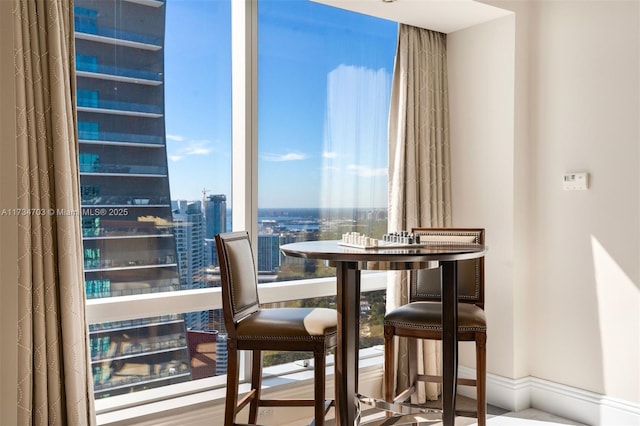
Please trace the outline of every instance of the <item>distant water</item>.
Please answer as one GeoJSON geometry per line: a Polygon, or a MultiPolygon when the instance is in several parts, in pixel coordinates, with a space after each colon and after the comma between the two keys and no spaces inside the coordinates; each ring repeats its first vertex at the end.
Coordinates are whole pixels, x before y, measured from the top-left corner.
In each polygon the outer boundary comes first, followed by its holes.
{"type": "Polygon", "coordinates": [[[318,230],[320,227],[321,211],[317,208],[310,208],[308,209],[300,208],[294,209],[258,209],[258,221],[259,225],[268,222],[275,222],[281,228],[289,230],[318,230]]]}
{"type": "MultiPolygon", "coordinates": [[[[265,221],[276,221],[281,226],[291,229],[318,229],[320,225],[321,220],[355,220],[362,214],[373,210],[377,211],[386,210],[381,208],[354,209],[349,208],[264,208],[258,210],[258,223],[265,221]]],[[[231,218],[231,210],[227,210],[227,231],[231,231],[232,227],[231,218]]]]}
{"type": "Polygon", "coordinates": [[[322,209],[318,208],[294,208],[290,209],[258,209],[258,220],[291,220],[314,219],[318,219],[321,217],[322,209]]]}

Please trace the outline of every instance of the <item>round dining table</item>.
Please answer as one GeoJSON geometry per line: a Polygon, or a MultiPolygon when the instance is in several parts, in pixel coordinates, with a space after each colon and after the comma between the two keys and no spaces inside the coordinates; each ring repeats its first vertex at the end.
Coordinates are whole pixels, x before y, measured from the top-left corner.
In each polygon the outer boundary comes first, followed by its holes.
{"type": "Polygon", "coordinates": [[[429,267],[431,261],[438,261],[442,269],[442,289],[443,323],[442,350],[443,354],[442,421],[445,426],[453,426],[455,422],[455,403],[458,357],[457,326],[458,320],[457,303],[458,299],[456,261],[483,257],[487,249],[487,246],[476,244],[412,244],[363,248],[345,244],[340,240],[323,240],[292,243],[283,245],[279,248],[286,256],[327,261],[329,265],[336,268],[336,309],[338,313],[337,345],[335,357],[335,395],[336,425],[356,425],[360,417],[358,402],[361,396],[358,391],[359,318],[360,306],[361,270],[389,270],[394,271],[424,269],[429,267]]]}

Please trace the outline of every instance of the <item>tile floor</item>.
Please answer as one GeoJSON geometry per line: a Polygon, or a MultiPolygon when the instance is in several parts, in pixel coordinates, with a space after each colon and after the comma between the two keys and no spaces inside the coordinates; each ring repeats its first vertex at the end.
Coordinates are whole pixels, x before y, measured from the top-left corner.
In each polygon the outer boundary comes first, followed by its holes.
{"type": "MultiPolygon", "coordinates": [[[[510,412],[494,406],[489,405],[487,408],[487,426],[551,426],[562,425],[585,426],[585,425],[547,413],[534,409],[528,409],[517,412],[510,412]]],[[[457,409],[465,411],[475,412],[475,400],[461,396],[458,396],[456,403],[457,409]]],[[[468,417],[458,416],[456,419],[456,426],[472,426],[477,425],[477,420],[473,417],[468,417]]],[[[375,420],[380,418],[379,414],[369,411],[368,417],[363,416],[363,420],[370,422],[371,426],[379,425],[382,426],[386,424],[375,420]]],[[[425,422],[420,424],[436,426],[441,426],[443,422],[436,420],[431,420],[424,418],[425,422]]],[[[438,406],[439,402],[434,402],[434,406],[438,406]]],[[[390,424],[396,425],[399,423],[387,423],[390,424]]]]}
{"type": "MultiPolygon", "coordinates": [[[[487,426],[562,426],[566,425],[579,426],[586,426],[586,425],[534,409],[527,409],[517,412],[509,412],[494,406],[489,405],[487,408],[488,413],[487,420],[487,426]]],[[[376,426],[397,426],[401,424],[412,424],[410,423],[394,423],[384,419],[384,415],[374,409],[363,412],[363,425],[376,426]]],[[[458,409],[471,411],[475,411],[475,400],[459,396],[457,403],[458,409]]],[[[474,426],[478,423],[475,418],[458,416],[456,419],[456,426],[474,426]]],[[[418,425],[442,426],[442,422],[437,420],[431,420],[427,417],[422,417],[423,421],[418,425]]],[[[301,426],[307,423],[294,423],[280,426],[301,426]]],[[[328,420],[328,426],[334,426],[333,420],[328,420]]]]}
{"type": "MultiPolygon", "coordinates": [[[[506,412],[499,414],[492,414],[490,409],[487,419],[487,426],[558,426],[562,425],[585,426],[585,425],[547,413],[534,409],[527,409],[519,412],[506,412]]],[[[367,424],[371,426],[381,426],[405,424],[413,424],[411,423],[395,423],[382,421],[380,416],[373,414],[363,418],[363,424],[367,424]]],[[[475,418],[457,416],[455,426],[476,426],[477,422],[475,418]]],[[[419,425],[442,426],[442,422],[437,420],[430,420],[426,416],[419,425]]]]}
{"type": "MultiPolygon", "coordinates": [[[[541,426],[564,425],[582,425],[584,424],[569,420],[547,413],[533,409],[528,409],[518,412],[511,412],[489,418],[486,425],[497,426],[541,426]]],[[[475,422],[471,424],[476,424],[475,422]]]]}

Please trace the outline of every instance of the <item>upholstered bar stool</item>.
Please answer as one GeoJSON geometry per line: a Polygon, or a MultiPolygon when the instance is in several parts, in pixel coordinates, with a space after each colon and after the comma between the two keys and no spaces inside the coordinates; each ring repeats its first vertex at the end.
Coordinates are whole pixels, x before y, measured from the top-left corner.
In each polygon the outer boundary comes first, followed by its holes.
{"type": "Polygon", "coordinates": [[[233,232],[215,235],[221,277],[224,318],[227,332],[228,363],[224,426],[234,425],[237,413],[249,404],[249,423],[256,424],[259,407],[272,406],[314,406],[314,425],[323,425],[326,414],[333,402],[325,399],[326,354],[337,345],[337,315],[335,310],[323,308],[284,308],[264,309],[259,306],[257,273],[248,232],[233,232]],[[279,400],[261,398],[262,372],[262,354],[263,350],[276,351],[307,351],[313,353],[314,363],[314,400],[299,399],[279,400]],[[251,390],[238,402],[239,368],[239,352],[243,350],[252,351],[253,356],[252,367],[251,390]]]}
{"type": "MultiPolygon", "coordinates": [[[[417,374],[417,343],[418,339],[431,340],[442,340],[442,317],[441,290],[442,276],[440,268],[417,270],[411,273],[410,280],[409,303],[399,307],[386,314],[384,321],[385,384],[384,389],[385,400],[389,402],[405,402],[416,392],[418,381],[442,383],[442,377],[417,374]],[[409,364],[409,388],[394,391],[394,336],[408,338],[409,364]]],[[[475,341],[476,353],[476,379],[458,379],[458,385],[476,386],[478,426],[486,425],[486,334],[487,326],[484,310],[484,258],[457,261],[458,291],[458,341],[475,341]]],[[[415,228],[411,231],[420,238],[420,242],[430,244],[484,244],[484,229],[472,229],[450,228],[441,229],[427,228],[415,228]]]]}

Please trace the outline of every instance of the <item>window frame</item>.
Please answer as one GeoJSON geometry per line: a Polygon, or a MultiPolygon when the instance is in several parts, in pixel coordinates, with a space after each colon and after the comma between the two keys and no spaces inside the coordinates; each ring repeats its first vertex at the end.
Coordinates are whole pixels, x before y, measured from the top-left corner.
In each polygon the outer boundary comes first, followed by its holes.
{"type": "Polygon", "coordinates": [[[231,1],[232,83],[232,162],[231,209],[233,230],[247,230],[251,240],[255,258],[257,258],[258,212],[258,91],[257,83],[258,43],[258,0],[242,0],[240,1],[231,1]]]}

